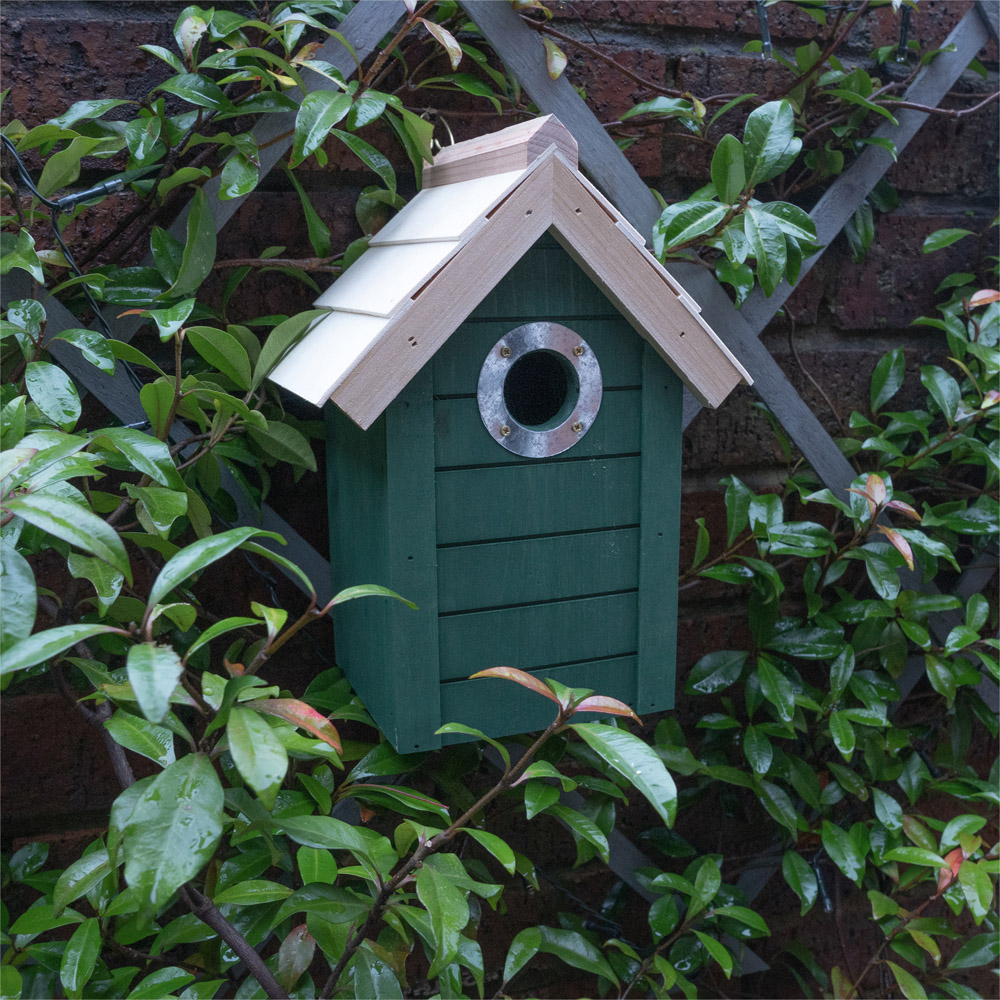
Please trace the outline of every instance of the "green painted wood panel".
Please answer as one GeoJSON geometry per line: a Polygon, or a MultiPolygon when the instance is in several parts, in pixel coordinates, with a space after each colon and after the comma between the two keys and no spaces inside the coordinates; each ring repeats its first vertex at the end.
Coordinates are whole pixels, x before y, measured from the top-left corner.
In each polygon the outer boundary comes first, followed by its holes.
{"type": "Polygon", "coordinates": [[[679,515],[681,491],[681,414],[683,387],[679,380],[649,346],[645,345],[643,357],[642,476],[640,544],[639,653],[637,669],[637,689],[640,712],[659,711],[673,707],[675,682],[679,543],[679,515]]]}
{"type": "MultiPolygon", "coordinates": [[[[606,387],[638,386],[641,381],[642,340],[621,316],[598,319],[577,319],[569,321],[557,316],[536,314],[526,318],[524,322],[543,320],[562,323],[580,336],[594,352],[601,368],[602,384],[606,387]]],[[[501,337],[520,324],[516,321],[467,322],[458,329],[435,356],[433,363],[434,391],[437,396],[476,393],[480,370],[488,353],[501,337]]]]}
{"type": "Polygon", "coordinates": [[[639,529],[629,528],[533,539],[441,548],[438,552],[439,611],[482,610],[538,601],[592,595],[634,588],[638,582],[639,529]]]}
{"type": "Polygon", "coordinates": [[[463,543],[639,524],[639,457],[634,457],[566,462],[553,462],[440,472],[436,474],[437,536],[439,544],[463,543]]]}
{"type": "Polygon", "coordinates": [[[553,602],[492,611],[447,615],[439,618],[440,677],[445,681],[466,678],[476,671],[498,665],[506,665],[530,671],[554,664],[598,657],[604,658],[634,652],[638,647],[638,595],[633,592],[576,600],[553,602]]]}
{"type": "Polygon", "coordinates": [[[535,318],[619,316],[618,312],[583,272],[573,262],[552,237],[546,234],[535,245],[508,273],[506,277],[484,299],[472,314],[472,319],[511,318],[535,318]]]}
{"type": "Polygon", "coordinates": [[[366,433],[338,413],[331,415],[330,449],[331,545],[335,588],[364,583],[380,583],[418,604],[416,612],[393,600],[373,597],[350,602],[334,609],[337,661],[389,740],[401,751],[433,748],[441,743],[433,734],[440,719],[437,633],[436,550],[434,506],[433,439],[424,429],[431,425],[433,405],[429,367],[422,371],[366,433]]]}
{"type": "MultiPolygon", "coordinates": [[[[554,720],[556,708],[554,703],[511,682],[489,678],[449,682],[442,685],[441,706],[444,722],[462,722],[495,737],[543,729],[554,720]]],[[[570,686],[593,688],[596,693],[615,697],[630,704],[635,703],[635,656],[628,656],[615,659],[568,665],[538,672],[538,677],[554,679],[570,686]]],[[[578,721],[594,721],[595,716],[590,713],[581,713],[578,721]]],[[[448,737],[442,742],[449,743],[463,741],[448,737]]]]}
{"type": "MultiPolygon", "coordinates": [[[[475,398],[436,400],[434,404],[434,433],[435,462],[438,468],[518,463],[528,463],[532,461],[507,451],[491,438],[483,425],[475,398]]],[[[640,446],[640,425],[641,393],[638,389],[605,392],[600,410],[594,424],[580,442],[555,460],[571,461],[587,457],[638,454],[640,446]]]]}

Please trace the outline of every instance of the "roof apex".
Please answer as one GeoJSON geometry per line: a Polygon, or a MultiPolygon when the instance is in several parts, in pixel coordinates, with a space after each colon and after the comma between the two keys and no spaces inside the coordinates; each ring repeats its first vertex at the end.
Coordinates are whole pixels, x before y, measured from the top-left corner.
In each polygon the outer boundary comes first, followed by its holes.
{"type": "Polygon", "coordinates": [[[425,187],[435,187],[471,179],[527,168],[553,144],[574,170],[578,164],[578,145],[571,132],[552,114],[512,126],[499,131],[445,147],[435,156],[433,164],[424,170],[423,181],[425,187]]]}

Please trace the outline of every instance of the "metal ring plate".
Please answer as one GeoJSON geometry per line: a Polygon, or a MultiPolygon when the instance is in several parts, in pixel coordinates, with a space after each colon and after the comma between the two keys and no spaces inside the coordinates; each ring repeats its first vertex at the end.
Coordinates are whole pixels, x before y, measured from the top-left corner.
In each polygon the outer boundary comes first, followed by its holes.
{"type": "Polygon", "coordinates": [[[581,337],[565,326],[550,322],[534,322],[514,328],[494,345],[483,364],[479,377],[477,399],[484,426],[497,443],[512,453],[531,458],[543,458],[560,454],[573,446],[589,431],[601,406],[602,386],[600,366],[592,349],[581,337]],[[559,354],[571,365],[577,376],[578,394],[575,406],[559,425],[545,429],[534,429],[521,425],[510,414],[504,399],[504,384],[511,367],[525,354],[544,349],[559,354]]]}

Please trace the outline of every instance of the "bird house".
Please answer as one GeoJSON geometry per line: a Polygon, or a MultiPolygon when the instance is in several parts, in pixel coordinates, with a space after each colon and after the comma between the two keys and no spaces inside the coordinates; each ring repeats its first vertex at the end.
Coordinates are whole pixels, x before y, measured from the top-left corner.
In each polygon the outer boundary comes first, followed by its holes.
{"type": "Polygon", "coordinates": [[[543,728],[551,719],[551,703],[506,681],[467,679],[475,671],[501,664],[622,699],[640,713],[668,709],[673,705],[683,386],[705,405],[716,406],[748,375],[699,315],[698,305],[645,248],[643,238],[578,171],[575,139],[554,117],[547,117],[444,149],[425,170],[422,191],[370,241],[370,247],[316,302],[332,310],[279,362],[271,379],[326,410],[333,588],[377,581],[418,604],[416,612],[395,601],[359,600],[335,609],[336,659],[384,733],[401,752],[439,747],[438,726],[455,720],[499,737],[543,728]]]}

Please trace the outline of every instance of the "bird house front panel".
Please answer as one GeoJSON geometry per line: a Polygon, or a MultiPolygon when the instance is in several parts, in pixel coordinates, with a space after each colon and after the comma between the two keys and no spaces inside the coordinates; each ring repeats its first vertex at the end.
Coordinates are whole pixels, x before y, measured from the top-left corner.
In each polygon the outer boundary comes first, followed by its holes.
{"type": "Polygon", "coordinates": [[[546,236],[511,270],[370,430],[362,433],[341,416],[331,416],[335,582],[339,587],[369,579],[384,583],[421,605],[416,613],[386,601],[380,609],[345,605],[336,618],[338,660],[382,727],[401,751],[438,745],[432,731],[444,722],[459,721],[496,736],[533,730],[548,724],[551,704],[506,682],[467,679],[475,671],[501,663],[620,698],[641,712],[669,708],[673,694],[681,387],[679,381],[558,245],[546,236]],[[367,505],[365,534],[384,528],[385,540],[355,538],[358,499],[367,505]]]}

